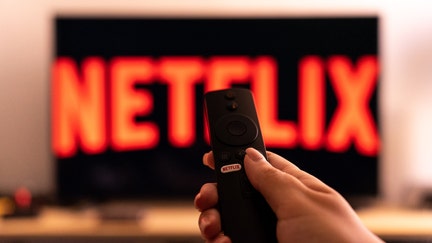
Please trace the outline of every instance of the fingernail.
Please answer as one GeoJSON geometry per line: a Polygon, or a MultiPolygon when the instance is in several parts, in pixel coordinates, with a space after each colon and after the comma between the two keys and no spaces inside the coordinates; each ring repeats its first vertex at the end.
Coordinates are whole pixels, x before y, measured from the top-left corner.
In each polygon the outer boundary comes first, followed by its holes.
{"type": "Polygon", "coordinates": [[[253,148],[247,148],[246,151],[246,155],[250,157],[251,160],[252,158],[252,161],[258,162],[262,160],[265,160],[264,156],[257,150],[253,148]]]}

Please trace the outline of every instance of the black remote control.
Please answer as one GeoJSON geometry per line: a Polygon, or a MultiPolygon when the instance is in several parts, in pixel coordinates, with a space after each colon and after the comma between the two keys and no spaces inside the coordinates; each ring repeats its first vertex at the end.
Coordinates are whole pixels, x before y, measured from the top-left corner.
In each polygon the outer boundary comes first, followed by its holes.
{"type": "Polygon", "coordinates": [[[266,152],[260,128],[252,94],[248,89],[238,88],[212,91],[205,94],[205,112],[210,133],[210,137],[214,158],[219,200],[219,207],[224,234],[230,237],[233,243],[242,242],[254,243],[263,242],[276,242],[276,216],[260,193],[251,185],[244,170],[243,161],[246,148],[253,147],[266,156],[266,152]]]}

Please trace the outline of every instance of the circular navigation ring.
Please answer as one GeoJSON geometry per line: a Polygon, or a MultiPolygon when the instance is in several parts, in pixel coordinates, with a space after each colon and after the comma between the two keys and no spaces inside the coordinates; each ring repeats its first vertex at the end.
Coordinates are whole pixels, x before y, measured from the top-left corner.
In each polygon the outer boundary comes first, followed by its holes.
{"type": "Polygon", "coordinates": [[[233,114],[229,114],[222,117],[216,123],[216,135],[219,140],[224,143],[228,145],[240,146],[249,144],[256,140],[258,136],[258,127],[256,123],[250,118],[244,115],[233,114]]]}

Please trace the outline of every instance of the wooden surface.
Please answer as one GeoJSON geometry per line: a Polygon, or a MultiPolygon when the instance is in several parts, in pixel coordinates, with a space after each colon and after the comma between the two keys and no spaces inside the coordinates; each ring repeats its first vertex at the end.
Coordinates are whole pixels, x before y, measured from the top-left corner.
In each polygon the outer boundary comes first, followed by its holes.
{"type": "Polygon", "coordinates": [[[359,216],[367,227],[375,233],[383,238],[399,239],[413,238],[426,239],[430,242],[432,242],[432,209],[417,209],[382,205],[359,210],[357,212],[359,216]]]}
{"type": "Polygon", "coordinates": [[[0,220],[0,236],[62,236],[66,235],[71,236],[143,236],[166,235],[198,235],[199,231],[197,225],[197,221],[199,213],[193,206],[180,205],[176,206],[155,206],[150,205],[143,207],[142,212],[137,212],[137,219],[101,219],[97,209],[91,208],[78,210],[65,208],[51,207],[43,209],[37,217],[24,218],[20,217],[16,218],[9,218],[0,220]]]}
{"type": "MultiPolygon", "coordinates": [[[[191,204],[165,205],[150,204],[143,207],[141,211],[137,212],[136,219],[101,219],[99,211],[93,208],[75,210],[67,208],[51,207],[43,209],[37,217],[29,218],[18,218],[0,219],[0,238],[39,237],[122,237],[190,237],[199,239],[199,232],[197,224],[199,213],[191,204]]],[[[428,239],[432,241],[432,211],[385,206],[376,206],[356,211],[358,215],[369,229],[384,239],[428,239]]]]}

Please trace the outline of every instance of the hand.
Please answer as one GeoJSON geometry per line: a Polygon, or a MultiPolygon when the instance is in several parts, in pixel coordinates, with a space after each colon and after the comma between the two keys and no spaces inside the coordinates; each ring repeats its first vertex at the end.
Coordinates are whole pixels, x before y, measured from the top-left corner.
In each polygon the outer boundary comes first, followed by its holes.
{"type": "MultiPolygon", "coordinates": [[[[255,149],[247,148],[244,163],[245,171],[251,183],[265,198],[278,218],[276,233],[279,242],[383,242],[366,228],[346,200],[337,192],[315,177],[301,170],[289,161],[274,153],[267,152],[268,161],[255,149]]],[[[195,207],[201,211],[199,222],[199,227],[203,238],[208,242],[231,242],[229,238],[222,234],[220,215],[216,208],[218,199],[216,183],[208,183],[203,185],[200,191],[195,198],[195,207]]],[[[203,163],[214,170],[214,160],[212,152],[204,154],[203,163]]]]}

